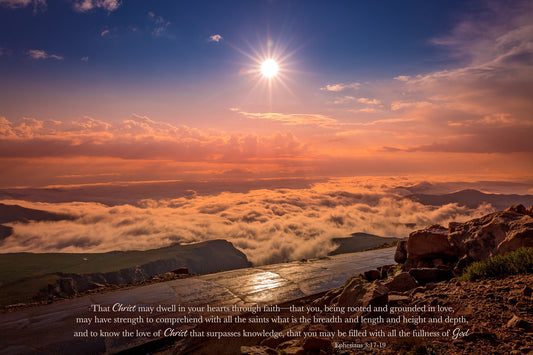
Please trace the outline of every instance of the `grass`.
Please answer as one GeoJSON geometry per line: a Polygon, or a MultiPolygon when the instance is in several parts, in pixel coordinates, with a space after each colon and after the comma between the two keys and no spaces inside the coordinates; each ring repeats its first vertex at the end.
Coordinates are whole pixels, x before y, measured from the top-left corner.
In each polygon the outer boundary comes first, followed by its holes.
{"type": "Polygon", "coordinates": [[[196,265],[205,260],[210,260],[216,263],[226,259],[226,248],[215,248],[211,241],[188,245],[178,245],[143,251],[117,251],[105,253],[14,253],[0,254],[0,308],[14,303],[31,302],[41,288],[54,283],[59,279],[57,272],[79,274],[106,273],[168,259],[176,258],[185,265],[188,263],[196,265]]]}
{"type": "Polygon", "coordinates": [[[153,261],[171,258],[175,256],[180,256],[192,259],[194,258],[193,250],[203,245],[202,243],[191,245],[176,245],[162,248],[143,251],[116,251],[104,253],[16,253],[0,254],[0,286],[14,282],[21,279],[34,277],[57,272],[82,274],[86,273],[109,272],[144,264],[153,261]]]}
{"type": "Polygon", "coordinates": [[[483,261],[472,263],[464,272],[460,278],[463,281],[471,281],[488,278],[496,277],[504,277],[508,275],[521,274],[529,273],[533,272],[533,248],[521,248],[511,252],[507,253],[503,255],[499,255],[491,257],[483,261]]]}

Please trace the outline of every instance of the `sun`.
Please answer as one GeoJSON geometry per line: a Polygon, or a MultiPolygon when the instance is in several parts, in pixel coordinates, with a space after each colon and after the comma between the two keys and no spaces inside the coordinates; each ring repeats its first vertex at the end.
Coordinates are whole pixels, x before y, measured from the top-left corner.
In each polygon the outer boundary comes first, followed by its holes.
{"type": "Polygon", "coordinates": [[[269,79],[275,77],[278,72],[279,68],[279,66],[275,60],[273,59],[268,59],[264,61],[263,61],[260,69],[263,76],[269,79]]]}

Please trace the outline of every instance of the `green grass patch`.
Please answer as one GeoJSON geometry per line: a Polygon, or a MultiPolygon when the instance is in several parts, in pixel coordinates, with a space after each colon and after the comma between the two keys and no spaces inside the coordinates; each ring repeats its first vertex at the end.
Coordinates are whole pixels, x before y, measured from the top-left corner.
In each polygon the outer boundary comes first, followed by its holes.
{"type": "Polygon", "coordinates": [[[463,281],[471,281],[494,277],[504,277],[508,275],[523,274],[533,272],[533,248],[521,248],[511,252],[501,255],[494,256],[482,261],[474,263],[468,267],[460,278],[463,281]]]}
{"type": "Polygon", "coordinates": [[[144,264],[153,261],[172,258],[176,256],[191,259],[197,258],[194,254],[194,250],[205,245],[203,243],[188,245],[175,245],[156,249],[141,251],[115,251],[104,253],[16,253],[0,254],[0,286],[11,283],[24,278],[29,278],[36,277],[57,272],[83,274],[88,273],[109,272],[144,264]]]}

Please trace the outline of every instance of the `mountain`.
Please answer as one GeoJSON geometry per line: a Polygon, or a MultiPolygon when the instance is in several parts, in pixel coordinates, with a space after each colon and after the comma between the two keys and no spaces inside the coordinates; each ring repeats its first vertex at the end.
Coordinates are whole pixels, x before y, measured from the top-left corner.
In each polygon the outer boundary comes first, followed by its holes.
{"type": "Polygon", "coordinates": [[[364,233],[352,233],[351,237],[341,238],[335,238],[331,240],[335,243],[339,245],[335,250],[331,251],[328,255],[336,255],[345,253],[349,253],[362,251],[392,243],[393,243],[399,240],[398,238],[394,238],[382,237],[370,234],[364,233]]]}
{"type": "Polygon", "coordinates": [[[225,270],[237,269],[251,266],[245,254],[235,248],[231,243],[224,240],[213,240],[189,245],[176,245],[144,251],[116,251],[104,253],[14,253],[0,254],[0,307],[13,303],[26,302],[36,298],[40,290],[41,297],[54,296],[70,296],[87,291],[95,284],[119,285],[144,281],[151,277],[181,268],[187,268],[188,272],[201,274],[225,270]]]}
{"type": "MultiPolygon", "coordinates": [[[[75,217],[65,214],[56,213],[22,207],[17,205],[8,205],[0,203],[0,223],[19,222],[26,223],[30,221],[51,221],[70,220],[75,219],[75,217]]],[[[0,224],[0,241],[10,236],[13,232],[13,228],[0,224]]]]}
{"type": "Polygon", "coordinates": [[[56,213],[40,210],[27,208],[16,205],[8,205],[0,203],[0,223],[17,222],[40,221],[49,221],[70,220],[76,218],[66,214],[56,213]]]}
{"type": "Polygon", "coordinates": [[[488,194],[472,189],[467,189],[452,193],[439,195],[425,194],[413,194],[406,197],[414,201],[419,202],[425,205],[431,205],[438,206],[452,203],[456,203],[471,208],[475,208],[484,203],[489,203],[497,209],[502,210],[511,205],[522,204],[528,206],[533,204],[533,195],[503,194],[488,194]]]}

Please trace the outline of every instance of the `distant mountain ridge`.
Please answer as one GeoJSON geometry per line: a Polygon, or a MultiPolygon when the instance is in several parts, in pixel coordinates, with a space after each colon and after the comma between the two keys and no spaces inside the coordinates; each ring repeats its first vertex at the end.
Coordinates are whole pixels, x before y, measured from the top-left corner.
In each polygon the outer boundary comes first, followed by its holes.
{"type": "Polygon", "coordinates": [[[413,194],[405,197],[407,198],[425,205],[439,206],[451,203],[456,203],[471,208],[475,208],[484,203],[489,203],[497,209],[502,210],[511,205],[521,204],[524,205],[533,205],[533,195],[503,194],[487,194],[474,189],[466,189],[457,192],[439,195],[435,194],[413,194]]]}
{"type": "Polygon", "coordinates": [[[49,221],[72,220],[76,217],[67,214],[63,214],[28,208],[17,205],[8,205],[0,203],[0,237],[0,241],[10,236],[13,232],[13,228],[1,224],[2,223],[19,222],[26,223],[30,221],[49,221]]]}
{"type": "Polygon", "coordinates": [[[351,237],[341,238],[333,238],[332,242],[339,245],[335,250],[331,251],[328,255],[336,255],[340,254],[357,252],[366,250],[386,245],[400,240],[399,238],[387,237],[381,237],[376,235],[365,233],[358,232],[351,234],[351,237]]]}

